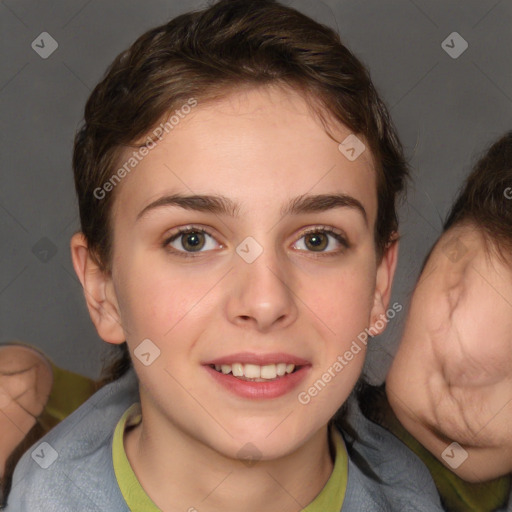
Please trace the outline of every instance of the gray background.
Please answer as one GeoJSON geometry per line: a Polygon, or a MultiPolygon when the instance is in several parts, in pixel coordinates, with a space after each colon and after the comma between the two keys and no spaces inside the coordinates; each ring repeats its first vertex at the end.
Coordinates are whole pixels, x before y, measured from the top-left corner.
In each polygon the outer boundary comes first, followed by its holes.
{"type": "MultiPolygon", "coordinates": [[[[76,0],[38,2],[31,0],[1,0],[0,5],[1,62],[0,81],[0,248],[0,343],[16,339],[41,347],[57,365],[97,379],[107,344],[99,338],[89,318],[81,287],[72,269],[68,239],[79,228],[71,165],[72,140],[88,96],[114,57],[148,29],[180,13],[203,5],[201,1],[152,0],[148,1],[76,0]],[[47,59],[42,59],[30,46],[40,33],[47,32],[58,42],[58,49],[47,59]]],[[[457,189],[479,153],[502,132],[512,128],[512,1],[339,0],[287,2],[319,21],[336,27],[346,45],[368,66],[377,87],[390,108],[414,172],[408,195],[400,211],[402,239],[400,259],[392,299],[406,306],[423,258],[440,233],[441,223],[457,189]],[[440,45],[453,32],[457,32],[468,42],[469,48],[455,60],[440,45]]],[[[406,309],[390,322],[386,334],[373,341],[367,364],[367,374],[374,383],[382,380],[398,343],[406,309]]]]}

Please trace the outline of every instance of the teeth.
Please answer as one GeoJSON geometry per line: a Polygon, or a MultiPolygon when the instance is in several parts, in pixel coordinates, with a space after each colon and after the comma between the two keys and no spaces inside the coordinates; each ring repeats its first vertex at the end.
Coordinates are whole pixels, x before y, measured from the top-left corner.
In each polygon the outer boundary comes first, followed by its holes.
{"type": "Polygon", "coordinates": [[[286,369],[287,365],[284,363],[280,363],[276,365],[276,372],[278,376],[282,376],[286,373],[286,369]]]}
{"type": "Polygon", "coordinates": [[[236,363],[232,365],[232,372],[233,376],[238,377],[244,376],[244,370],[243,365],[239,363],[236,363]]]}
{"type": "Polygon", "coordinates": [[[272,364],[262,366],[253,364],[234,363],[233,365],[215,365],[216,370],[224,374],[232,373],[236,377],[240,377],[249,379],[266,380],[272,380],[278,377],[280,377],[293,372],[295,368],[295,364],[288,364],[284,363],[272,364]]]}
{"type": "Polygon", "coordinates": [[[270,365],[266,365],[262,367],[261,368],[261,378],[268,379],[272,379],[276,378],[277,374],[276,367],[275,363],[270,365]]]}
{"type": "Polygon", "coordinates": [[[244,365],[244,376],[248,378],[260,378],[261,374],[261,367],[253,364],[248,364],[244,365]]]}

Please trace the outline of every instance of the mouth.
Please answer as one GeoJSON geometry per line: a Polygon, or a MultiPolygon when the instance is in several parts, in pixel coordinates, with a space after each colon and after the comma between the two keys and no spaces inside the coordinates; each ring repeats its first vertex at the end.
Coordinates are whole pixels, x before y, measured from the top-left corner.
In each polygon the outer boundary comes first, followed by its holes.
{"type": "Polygon", "coordinates": [[[286,353],[258,354],[245,352],[222,357],[214,360],[204,362],[203,366],[212,379],[214,383],[230,393],[246,399],[275,399],[287,395],[297,388],[310,376],[312,369],[312,364],[307,360],[286,353]]]}
{"type": "Polygon", "coordinates": [[[276,364],[259,365],[250,363],[216,364],[209,364],[208,366],[217,372],[226,375],[231,375],[239,380],[253,382],[271,382],[296,372],[306,365],[297,365],[290,363],[281,362],[276,364]]]}

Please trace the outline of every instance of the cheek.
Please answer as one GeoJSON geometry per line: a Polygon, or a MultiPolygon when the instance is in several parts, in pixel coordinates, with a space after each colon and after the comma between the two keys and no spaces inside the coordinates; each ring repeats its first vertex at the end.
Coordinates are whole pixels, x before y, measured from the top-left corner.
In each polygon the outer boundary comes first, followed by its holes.
{"type": "Polygon", "coordinates": [[[369,326],[375,286],[374,278],[375,269],[368,265],[359,264],[358,268],[349,268],[343,269],[320,280],[314,279],[308,279],[303,288],[308,299],[304,301],[308,307],[304,311],[311,311],[313,321],[317,324],[318,328],[328,342],[327,351],[331,358],[333,353],[343,351],[369,326]]]}
{"type": "Polygon", "coordinates": [[[147,337],[164,340],[171,335],[177,325],[183,320],[188,326],[201,309],[200,305],[204,298],[205,294],[213,285],[214,281],[212,276],[192,277],[185,271],[172,271],[158,263],[146,264],[126,266],[126,272],[120,272],[119,280],[122,284],[116,292],[118,296],[122,319],[128,333],[133,338],[147,337]]]}
{"type": "Polygon", "coordinates": [[[368,330],[374,298],[375,282],[375,266],[370,257],[365,260],[362,256],[356,264],[325,281],[326,292],[323,296],[318,292],[318,301],[322,303],[323,318],[330,329],[324,329],[324,349],[316,369],[313,381],[313,388],[320,381],[326,383],[326,392],[316,406],[324,409],[316,413],[325,415],[327,420],[346,399],[360,376],[365,360],[369,335],[368,330]]]}
{"type": "MultiPolygon", "coordinates": [[[[219,281],[219,272],[200,269],[194,266],[170,269],[159,257],[150,262],[146,259],[135,257],[124,260],[123,265],[119,265],[118,281],[121,286],[116,287],[122,319],[127,332],[134,340],[154,337],[163,340],[181,330],[185,324],[193,330],[196,322],[200,325],[201,318],[207,316],[226,299],[226,290],[215,286],[219,281]]],[[[375,264],[368,250],[363,254],[354,255],[345,264],[327,271],[317,272],[304,271],[299,273],[291,298],[305,317],[302,321],[317,325],[318,332],[326,339],[334,339],[335,348],[340,350],[358,336],[369,324],[375,285],[375,264]]]]}
{"type": "Polygon", "coordinates": [[[457,301],[457,290],[448,293],[442,289],[443,283],[433,279],[433,277],[415,288],[413,294],[406,322],[404,335],[414,343],[418,343],[426,336],[436,339],[440,337],[442,338],[448,335],[454,306],[457,301]]]}
{"type": "Polygon", "coordinates": [[[494,289],[487,288],[476,293],[466,300],[461,302],[454,315],[454,328],[459,334],[464,343],[466,350],[470,350],[472,354],[477,354],[482,364],[492,364],[497,368],[511,360],[512,356],[510,349],[512,322],[511,308],[502,298],[497,295],[494,289]]]}

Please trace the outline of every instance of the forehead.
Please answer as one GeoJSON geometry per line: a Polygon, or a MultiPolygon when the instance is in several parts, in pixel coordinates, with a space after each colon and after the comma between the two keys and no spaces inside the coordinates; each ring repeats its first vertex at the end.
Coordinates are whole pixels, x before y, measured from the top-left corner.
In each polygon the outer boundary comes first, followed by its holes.
{"type": "Polygon", "coordinates": [[[437,241],[428,259],[421,276],[419,282],[430,281],[432,286],[441,291],[463,283],[467,285],[473,282],[491,286],[490,281],[496,278],[503,278],[508,282],[508,286],[512,286],[512,266],[501,258],[492,242],[487,241],[481,229],[471,224],[466,224],[449,228],[437,241]]]}
{"type": "MultiPolygon", "coordinates": [[[[220,194],[233,198],[245,208],[271,208],[291,197],[311,193],[317,194],[337,191],[357,195],[368,213],[368,221],[373,222],[376,211],[376,179],[372,155],[367,147],[354,161],[349,160],[337,145],[353,133],[344,125],[329,123],[329,131],[337,140],[331,138],[310,105],[299,93],[280,88],[263,87],[234,93],[220,100],[198,105],[187,114],[176,118],[172,129],[159,140],[155,138],[156,144],[137,164],[136,168],[125,177],[116,191],[115,215],[133,216],[160,196],[171,193],[196,194],[220,194]]],[[[122,155],[118,167],[131,158],[133,149],[126,149],[122,155]]],[[[362,145],[365,141],[359,136],[362,145]]]]}

